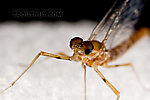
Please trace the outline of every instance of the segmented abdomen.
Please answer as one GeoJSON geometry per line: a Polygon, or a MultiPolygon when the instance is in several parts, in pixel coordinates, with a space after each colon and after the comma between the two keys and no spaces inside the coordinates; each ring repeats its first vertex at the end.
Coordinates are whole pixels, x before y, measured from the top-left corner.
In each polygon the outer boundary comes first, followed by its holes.
{"type": "Polygon", "coordinates": [[[130,38],[124,41],[117,46],[112,49],[111,49],[109,53],[110,53],[110,56],[109,61],[111,61],[116,59],[120,56],[124,54],[128,49],[140,39],[145,36],[149,33],[150,33],[150,30],[148,28],[142,27],[143,28],[139,28],[138,31],[137,29],[133,35],[132,34],[130,38]]]}

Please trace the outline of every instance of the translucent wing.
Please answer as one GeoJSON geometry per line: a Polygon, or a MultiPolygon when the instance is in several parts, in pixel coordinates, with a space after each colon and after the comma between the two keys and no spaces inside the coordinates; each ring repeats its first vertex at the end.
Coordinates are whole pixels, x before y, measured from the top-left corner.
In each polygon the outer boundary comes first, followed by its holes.
{"type": "Polygon", "coordinates": [[[118,37],[118,35],[123,33],[123,34],[125,38],[119,41],[125,40],[124,39],[129,37],[133,32],[133,27],[137,20],[141,10],[143,8],[144,2],[147,0],[117,0],[113,5],[106,15],[104,17],[97,25],[92,32],[91,36],[89,37],[89,41],[93,40],[97,40],[102,42],[105,43],[105,44],[107,48],[114,47],[116,44],[117,46],[117,42],[113,43],[115,37],[118,37]],[[112,42],[113,44],[114,46],[112,46],[112,42]]]}

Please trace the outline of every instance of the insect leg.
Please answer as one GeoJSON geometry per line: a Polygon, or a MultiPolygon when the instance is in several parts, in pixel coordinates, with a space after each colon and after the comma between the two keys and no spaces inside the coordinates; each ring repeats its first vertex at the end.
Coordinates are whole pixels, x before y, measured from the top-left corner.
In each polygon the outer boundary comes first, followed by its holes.
{"type": "Polygon", "coordinates": [[[82,63],[82,67],[84,68],[84,100],[86,100],[86,65],[85,67],[84,63],[82,63]]]}
{"type": "Polygon", "coordinates": [[[112,65],[108,65],[106,64],[103,66],[101,66],[107,68],[120,67],[127,66],[131,67],[132,70],[139,81],[141,83],[139,79],[140,79],[139,76],[136,71],[134,67],[131,63],[127,63],[125,64],[112,65]]]}
{"type": "Polygon", "coordinates": [[[67,60],[71,60],[71,57],[67,56],[67,57],[60,56],[53,54],[41,51],[41,52],[36,55],[36,56],[28,66],[15,80],[11,83],[12,84],[0,92],[0,95],[2,93],[14,85],[20,78],[32,65],[39,57],[39,56],[43,55],[41,56],[46,56],[58,59],[67,60]]]}
{"type": "Polygon", "coordinates": [[[150,89],[147,88],[143,85],[141,80],[139,76],[134,67],[131,63],[127,63],[125,64],[112,65],[107,65],[107,64],[101,67],[109,68],[118,67],[122,67],[127,66],[131,67],[131,68],[135,75],[139,83],[143,89],[150,91],[150,89]]]}
{"type": "Polygon", "coordinates": [[[117,96],[117,100],[119,100],[120,96],[120,92],[108,81],[98,69],[96,65],[94,68],[94,69],[102,79],[110,88],[115,94],[117,96]]]}
{"type": "Polygon", "coordinates": [[[68,57],[68,55],[66,55],[66,54],[62,52],[58,52],[58,54],[64,57],[68,57]]]}

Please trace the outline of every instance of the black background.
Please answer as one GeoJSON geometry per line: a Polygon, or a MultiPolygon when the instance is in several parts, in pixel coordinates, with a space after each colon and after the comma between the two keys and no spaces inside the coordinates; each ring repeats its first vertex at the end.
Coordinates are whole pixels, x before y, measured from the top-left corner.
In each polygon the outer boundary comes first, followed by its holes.
{"type": "MultiPolygon", "coordinates": [[[[83,2],[79,1],[69,1],[65,3],[66,2],[55,1],[55,3],[53,2],[38,1],[32,2],[26,1],[14,2],[1,3],[0,10],[0,22],[13,21],[25,22],[34,21],[47,21],[53,22],[62,20],[65,21],[73,22],[84,19],[85,20],[89,20],[100,21],[112,5],[113,4],[115,0],[103,0],[99,1],[87,1],[83,2]],[[15,9],[60,9],[63,15],[60,17],[14,17],[12,11],[15,9]],[[7,4],[9,3],[9,5],[7,4]]],[[[150,4],[149,0],[148,1],[146,4],[140,17],[139,23],[137,26],[142,25],[150,27],[150,8],[150,4]]]]}

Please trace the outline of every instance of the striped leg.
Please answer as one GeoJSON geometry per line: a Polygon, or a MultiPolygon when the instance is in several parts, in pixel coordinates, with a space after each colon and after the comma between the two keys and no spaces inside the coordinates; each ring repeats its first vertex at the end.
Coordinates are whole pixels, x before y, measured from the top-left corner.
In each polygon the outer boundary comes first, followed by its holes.
{"type": "Polygon", "coordinates": [[[36,55],[36,56],[28,66],[16,79],[16,80],[13,81],[10,86],[9,86],[0,92],[0,95],[2,93],[14,85],[21,77],[32,65],[39,57],[39,56],[43,55],[42,56],[52,57],[53,58],[65,60],[71,60],[71,57],[67,56],[63,57],[65,56],[60,56],[53,54],[41,51],[41,52],[36,55]]]}
{"type": "Polygon", "coordinates": [[[97,67],[98,66],[94,67],[94,69],[102,79],[110,88],[115,94],[117,96],[117,100],[119,100],[120,96],[120,92],[108,81],[98,69],[97,67]]]}
{"type": "Polygon", "coordinates": [[[118,67],[122,67],[127,66],[131,67],[131,68],[135,75],[138,81],[142,88],[148,91],[150,91],[150,89],[146,88],[143,84],[139,76],[134,67],[131,63],[127,63],[125,64],[112,65],[107,65],[107,64],[101,67],[109,68],[118,67]]]}
{"type": "Polygon", "coordinates": [[[64,57],[68,57],[68,55],[66,55],[66,54],[62,52],[58,52],[58,54],[64,57]]]}

